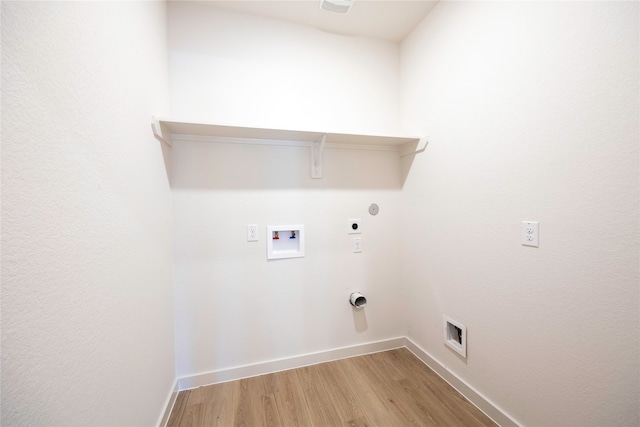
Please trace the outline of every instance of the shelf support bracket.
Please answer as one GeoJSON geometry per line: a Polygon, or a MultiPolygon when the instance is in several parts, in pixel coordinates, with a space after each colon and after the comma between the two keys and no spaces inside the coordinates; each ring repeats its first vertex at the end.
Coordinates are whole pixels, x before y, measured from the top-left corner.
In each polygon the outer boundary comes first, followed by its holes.
{"type": "Polygon", "coordinates": [[[415,142],[411,142],[406,144],[401,147],[400,153],[400,157],[403,157],[420,153],[424,152],[429,142],[427,137],[424,137],[415,142]]]}
{"type": "Polygon", "coordinates": [[[171,135],[165,125],[156,117],[152,115],[152,120],[151,125],[153,133],[157,140],[161,141],[169,146],[172,146],[171,135]]]}
{"type": "Polygon", "coordinates": [[[320,139],[313,142],[311,148],[311,178],[318,179],[323,178],[323,154],[325,146],[327,135],[325,132],[320,138],[320,139]]]}

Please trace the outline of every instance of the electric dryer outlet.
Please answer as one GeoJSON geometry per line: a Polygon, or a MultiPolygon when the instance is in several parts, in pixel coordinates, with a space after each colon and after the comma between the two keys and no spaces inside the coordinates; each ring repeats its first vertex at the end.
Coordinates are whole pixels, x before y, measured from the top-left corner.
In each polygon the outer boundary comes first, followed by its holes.
{"type": "Polygon", "coordinates": [[[357,218],[358,219],[349,219],[348,222],[348,233],[351,234],[358,234],[362,233],[362,228],[361,219],[357,218]]]}

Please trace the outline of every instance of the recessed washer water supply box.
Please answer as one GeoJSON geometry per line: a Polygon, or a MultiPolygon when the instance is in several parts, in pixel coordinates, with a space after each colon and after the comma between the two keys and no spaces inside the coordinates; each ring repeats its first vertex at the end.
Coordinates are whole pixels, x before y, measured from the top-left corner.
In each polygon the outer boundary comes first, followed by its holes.
{"type": "Polygon", "coordinates": [[[267,227],[267,259],[279,259],[304,257],[305,253],[304,244],[304,225],[271,225],[267,227]]]}

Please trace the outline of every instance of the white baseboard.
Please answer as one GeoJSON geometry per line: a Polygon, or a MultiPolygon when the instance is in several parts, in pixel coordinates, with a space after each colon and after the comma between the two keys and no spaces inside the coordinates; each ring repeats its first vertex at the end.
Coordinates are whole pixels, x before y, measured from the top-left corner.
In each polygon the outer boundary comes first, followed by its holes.
{"type": "Polygon", "coordinates": [[[159,427],[165,427],[169,420],[170,415],[176,400],[179,391],[178,382],[177,378],[174,382],[173,387],[168,396],[165,402],[164,410],[157,424],[155,424],[159,427]]]}
{"type": "Polygon", "coordinates": [[[170,396],[160,427],[166,425],[171,410],[175,401],[177,392],[198,387],[282,371],[356,356],[405,347],[473,404],[501,427],[519,427],[518,423],[504,411],[449,370],[441,363],[407,337],[400,337],[390,339],[340,348],[297,356],[203,373],[177,379],[175,390],[170,396]]]}
{"type": "Polygon", "coordinates": [[[212,384],[230,381],[292,369],[370,353],[388,350],[405,346],[405,337],[399,337],[391,339],[340,348],[297,356],[259,363],[203,373],[178,379],[179,389],[184,390],[212,384]]]}
{"type": "Polygon", "coordinates": [[[518,423],[504,411],[481,394],[457,376],[429,354],[408,338],[405,338],[405,346],[416,356],[480,410],[484,413],[501,427],[519,427],[518,423]]]}

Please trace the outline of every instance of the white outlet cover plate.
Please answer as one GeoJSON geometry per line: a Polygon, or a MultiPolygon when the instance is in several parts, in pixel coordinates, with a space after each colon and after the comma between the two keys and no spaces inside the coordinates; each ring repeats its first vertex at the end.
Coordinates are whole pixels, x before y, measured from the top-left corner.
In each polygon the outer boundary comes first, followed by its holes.
{"type": "Polygon", "coordinates": [[[360,218],[356,218],[354,219],[349,219],[348,222],[348,233],[351,234],[358,234],[362,233],[362,223],[360,218]],[[355,229],[354,225],[356,225],[355,229]]]}
{"type": "Polygon", "coordinates": [[[258,234],[258,228],[257,224],[248,224],[247,227],[247,241],[249,242],[258,241],[258,237],[257,232],[258,234]]]}
{"type": "Polygon", "coordinates": [[[362,251],[362,237],[353,237],[353,245],[352,249],[353,253],[361,253],[362,251]]]}
{"type": "Polygon", "coordinates": [[[539,223],[535,221],[522,221],[522,245],[527,246],[535,247],[539,247],[539,223]]]}

